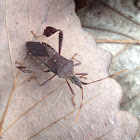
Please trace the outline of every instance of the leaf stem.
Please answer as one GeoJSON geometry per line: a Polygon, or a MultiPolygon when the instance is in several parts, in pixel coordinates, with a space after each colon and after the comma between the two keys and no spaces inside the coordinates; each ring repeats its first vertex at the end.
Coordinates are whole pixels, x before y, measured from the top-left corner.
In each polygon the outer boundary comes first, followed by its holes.
{"type": "MultiPolygon", "coordinates": [[[[19,75],[21,71],[22,70],[19,70],[15,79],[14,82],[12,90],[10,94],[9,100],[8,100],[6,108],[4,112],[4,113],[0,127],[0,138],[2,134],[2,129],[4,122],[6,114],[8,110],[8,108],[10,104],[14,91],[17,86],[17,82],[19,75]]],[[[27,54],[24,59],[22,63],[22,65],[23,65],[25,61],[28,56],[28,54],[27,54]]]]}
{"type": "Polygon", "coordinates": [[[106,39],[102,39],[100,40],[96,39],[96,42],[99,43],[114,43],[127,44],[140,44],[140,41],[130,40],[114,40],[106,39]]]}
{"type": "Polygon", "coordinates": [[[15,80],[11,93],[6,107],[2,120],[0,127],[0,137],[2,133],[1,134],[3,124],[5,119],[6,114],[8,110],[8,108],[10,104],[14,91],[16,87],[17,81],[17,79],[19,75],[20,71],[19,71],[15,80]]]}

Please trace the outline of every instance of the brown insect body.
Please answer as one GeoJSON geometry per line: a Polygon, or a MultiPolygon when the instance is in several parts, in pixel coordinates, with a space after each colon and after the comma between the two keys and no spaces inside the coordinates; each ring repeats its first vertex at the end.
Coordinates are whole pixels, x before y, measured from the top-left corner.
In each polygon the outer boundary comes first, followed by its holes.
{"type": "MultiPolygon", "coordinates": [[[[36,79],[40,86],[42,86],[46,84],[49,81],[56,75],[57,75],[61,78],[64,78],[66,81],[73,95],[72,98],[73,103],[75,106],[75,103],[73,99],[74,95],[74,92],[68,81],[68,79],[72,81],[72,83],[76,84],[78,86],[82,89],[82,99],[80,108],[77,117],[76,121],[77,120],[83,103],[83,90],[82,85],[83,83],[74,75],[87,75],[87,73],[78,73],[74,74],[74,66],[81,64],[81,62],[77,60],[80,63],[74,64],[73,60],[69,60],[64,57],[60,55],[62,47],[63,36],[63,32],[61,30],[51,27],[46,27],[43,34],[39,36],[36,36],[32,30],[32,34],[37,38],[43,35],[44,35],[47,37],[48,37],[59,31],[59,46],[58,53],[49,45],[45,43],[35,42],[30,41],[26,43],[26,46],[30,54],[39,62],[47,67],[48,67],[49,71],[41,71],[44,72],[48,72],[50,71],[54,73],[55,75],[50,78],[41,84],[40,84],[36,78],[37,77],[33,77],[36,79]]],[[[22,66],[21,66],[16,67],[26,73],[34,73],[37,71],[25,70],[26,67],[22,66]]]]}
{"type": "MultiPolygon", "coordinates": [[[[54,27],[46,27],[43,34],[39,36],[36,36],[32,30],[33,35],[37,38],[43,35],[44,35],[47,37],[48,37],[59,31],[59,49],[58,53],[49,45],[45,43],[36,42],[32,42],[32,41],[26,43],[27,48],[29,52],[33,57],[37,59],[37,61],[43,64],[47,67],[48,67],[49,71],[41,71],[44,72],[48,72],[50,71],[54,73],[55,75],[50,78],[43,83],[41,84],[37,81],[41,87],[42,86],[44,85],[49,81],[56,75],[57,75],[61,78],[64,78],[66,81],[73,95],[72,98],[73,104],[75,105],[73,98],[74,96],[74,92],[68,81],[68,79],[72,81],[72,83],[76,84],[78,86],[82,89],[82,97],[81,106],[80,106],[76,120],[77,122],[83,103],[83,91],[82,84],[87,85],[87,84],[91,84],[105,79],[109,77],[111,77],[117,74],[119,74],[117,73],[104,78],[100,79],[96,81],[90,82],[88,83],[80,81],[75,75],[80,75],[84,77],[88,73],[74,73],[74,67],[82,63],[76,59],[74,59],[80,63],[74,65],[74,64],[73,60],[69,60],[64,57],[60,55],[62,46],[63,34],[63,33],[61,30],[53,28],[54,27]]],[[[25,70],[25,68],[27,67],[23,66],[16,67],[26,73],[34,73],[37,71],[25,70]]],[[[122,71],[118,73],[124,72],[122,71]]],[[[127,70],[123,70],[125,71],[127,70]]]]}
{"type": "Polygon", "coordinates": [[[73,60],[69,60],[59,54],[49,45],[45,43],[35,42],[27,42],[26,45],[30,54],[43,64],[49,68],[49,70],[56,74],[61,78],[63,78],[67,79],[73,76],[74,74],[74,64],[73,60]]]}

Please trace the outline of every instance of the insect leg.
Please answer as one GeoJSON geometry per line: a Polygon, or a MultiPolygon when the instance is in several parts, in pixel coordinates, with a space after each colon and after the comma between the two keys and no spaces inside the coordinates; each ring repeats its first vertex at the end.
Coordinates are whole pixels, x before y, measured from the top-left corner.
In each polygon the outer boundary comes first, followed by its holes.
{"type": "Polygon", "coordinates": [[[16,64],[23,66],[23,65],[29,54],[28,52],[26,56],[23,61],[24,62],[21,62],[15,61],[15,65],[16,64]]]}
{"type": "Polygon", "coordinates": [[[24,65],[20,62],[16,61],[15,64],[24,65]]]}
{"type": "Polygon", "coordinates": [[[74,107],[75,105],[74,99],[73,99],[75,94],[72,88],[67,80],[66,81],[69,87],[72,94],[72,100],[74,107]]]}
{"type": "Polygon", "coordinates": [[[76,57],[77,53],[70,59],[72,59],[78,62],[78,63],[73,66],[77,66],[81,64],[81,61],[80,61],[76,59],[75,60],[75,55],[76,57]]]}
{"type": "Polygon", "coordinates": [[[62,47],[63,37],[63,31],[62,31],[59,29],[58,29],[51,27],[46,27],[46,29],[44,31],[43,36],[44,34],[47,38],[48,37],[59,31],[59,48],[58,51],[60,55],[62,47]]]}
{"type": "Polygon", "coordinates": [[[51,27],[48,26],[48,28],[47,26],[45,30],[44,28],[44,33],[43,34],[38,36],[32,31],[31,32],[35,38],[38,38],[44,35],[47,37],[48,37],[59,31],[59,50],[58,48],[59,52],[58,50],[59,54],[61,53],[63,38],[63,31],[62,31],[59,29],[58,29],[51,27]]]}
{"type": "Polygon", "coordinates": [[[56,76],[56,74],[54,75],[41,84],[40,83],[36,77],[31,77],[28,81],[32,80],[30,79],[35,79],[40,86],[43,86],[48,82],[54,77],[56,76]]]}
{"type": "Polygon", "coordinates": [[[61,52],[63,39],[63,33],[60,29],[59,38],[59,55],[61,52]]]}
{"type": "Polygon", "coordinates": [[[80,78],[82,78],[87,79],[86,75],[88,75],[88,73],[75,73],[75,75],[80,75],[79,79],[80,78]]]}
{"type": "Polygon", "coordinates": [[[17,66],[18,69],[23,71],[25,73],[33,73],[46,72],[50,72],[50,70],[43,71],[39,70],[31,71],[33,70],[25,70],[26,67],[24,66],[17,66]]]}
{"type": "Polygon", "coordinates": [[[83,76],[78,77],[80,78],[87,79],[87,77],[83,76]]]}
{"type": "Polygon", "coordinates": [[[87,73],[75,73],[75,75],[81,75],[84,76],[89,74],[87,73]]]}
{"type": "Polygon", "coordinates": [[[94,81],[88,83],[84,82],[81,81],[82,84],[86,85],[90,84],[101,81],[114,76],[124,72],[128,70],[128,69],[121,71],[117,73],[111,75],[101,79],[94,81]]]}
{"type": "Polygon", "coordinates": [[[39,37],[43,36],[43,34],[38,36],[32,31],[31,32],[35,38],[39,38],[39,37]]]}

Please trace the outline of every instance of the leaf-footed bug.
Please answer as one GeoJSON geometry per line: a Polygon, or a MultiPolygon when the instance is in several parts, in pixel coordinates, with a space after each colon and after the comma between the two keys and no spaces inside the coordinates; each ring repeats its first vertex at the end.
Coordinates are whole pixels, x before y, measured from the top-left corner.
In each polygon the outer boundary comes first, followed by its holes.
{"type": "MultiPolygon", "coordinates": [[[[86,85],[100,81],[118,74],[119,73],[114,74],[99,80],[88,83],[80,81],[78,77],[76,77],[76,75],[80,75],[81,77],[85,78],[84,76],[88,74],[86,73],[74,73],[74,66],[80,65],[82,63],[73,57],[71,58],[73,59],[77,61],[78,61],[78,63],[74,65],[74,64],[73,60],[69,60],[64,57],[60,55],[62,47],[63,37],[63,33],[61,30],[53,28],[54,27],[46,27],[43,34],[39,36],[36,36],[32,30],[32,34],[37,38],[40,37],[44,35],[47,37],[48,37],[59,31],[59,49],[58,53],[49,45],[45,43],[35,42],[30,41],[26,43],[26,46],[30,54],[34,57],[41,63],[46,66],[49,70],[40,72],[52,72],[55,74],[47,80],[41,84],[39,82],[36,77],[33,77],[38,83],[41,86],[45,85],[45,84],[58,74],[59,78],[64,78],[66,81],[71,92],[73,96],[72,97],[73,104],[75,105],[74,98],[73,100],[74,94],[74,92],[68,81],[69,79],[73,83],[80,87],[82,91],[82,98],[81,103],[76,120],[77,122],[83,103],[83,89],[82,84],[86,85]]],[[[25,70],[26,67],[24,66],[18,66],[17,68],[21,70],[25,73],[34,73],[39,72],[41,71],[37,71],[25,70]]],[[[124,71],[118,72],[120,73],[126,71],[125,69],[124,71]]]]}

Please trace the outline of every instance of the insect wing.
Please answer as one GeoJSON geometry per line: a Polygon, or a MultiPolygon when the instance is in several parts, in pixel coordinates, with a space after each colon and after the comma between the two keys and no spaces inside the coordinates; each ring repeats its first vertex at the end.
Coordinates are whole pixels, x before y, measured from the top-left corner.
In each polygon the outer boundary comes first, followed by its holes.
{"type": "Polygon", "coordinates": [[[42,44],[39,42],[27,42],[26,45],[29,52],[30,53],[34,56],[45,56],[49,57],[46,46],[48,44],[42,43],[42,44]]]}

